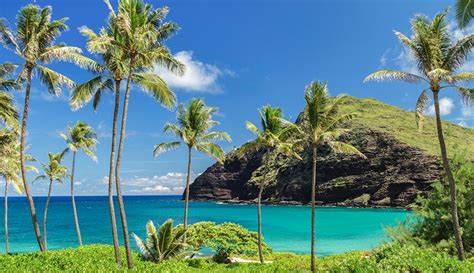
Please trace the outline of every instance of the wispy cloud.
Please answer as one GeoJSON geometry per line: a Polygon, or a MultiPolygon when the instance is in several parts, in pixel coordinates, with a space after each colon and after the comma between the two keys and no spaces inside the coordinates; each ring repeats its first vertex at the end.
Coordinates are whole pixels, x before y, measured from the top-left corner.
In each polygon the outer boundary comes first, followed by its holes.
{"type": "Polygon", "coordinates": [[[228,69],[219,68],[216,65],[204,63],[193,58],[193,51],[182,51],[175,54],[175,58],[181,62],[186,66],[186,70],[184,76],[179,76],[158,65],[154,71],[166,81],[170,87],[190,92],[218,93],[223,91],[219,83],[220,79],[225,76],[235,76],[234,72],[228,69]]]}
{"type": "MultiPolygon", "coordinates": [[[[168,172],[167,174],[159,176],[136,176],[126,179],[124,179],[122,184],[126,187],[129,193],[138,194],[182,194],[184,189],[186,178],[186,174],[178,172],[168,172]]],[[[191,173],[191,182],[200,174],[191,173]]],[[[107,179],[104,177],[104,181],[107,179]]]]}
{"type": "MultiPolygon", "coordinates": [[[[453,99],[452,99],[448,97],[444,97],[439,100],[440,113],[442,116],[447,115],[449,115],[452,111],[455,105],[453,99]]],[[[433,104],[429,106],[426,113],[428,115],[435,115],[435,111],[434,104],[433,104]]]]}

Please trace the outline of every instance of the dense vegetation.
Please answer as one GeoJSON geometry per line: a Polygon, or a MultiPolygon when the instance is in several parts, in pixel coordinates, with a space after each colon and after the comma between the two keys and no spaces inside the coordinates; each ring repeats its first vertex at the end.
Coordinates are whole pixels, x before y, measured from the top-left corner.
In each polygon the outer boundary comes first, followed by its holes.
{"type": "MultiPolygon", "coordinates": [[[[474,260],[461,262],[445,253],[413,247],[402,247],[398,245],[390,245],[377,249],[372,252],[352,252],[344,254],[319,258],[316,261],[317,272],[442,272],[472,272],[474,268],[474,260]]],[[[108,272],[117,270],[113,254],[113,246],[105,245],[91,245],[73,249],[55,250],[42,253],[29,253],[6,256],[0,256],[1,272],[15,272],[20,268],[25,271],[46,271],[50,272],[69,271],[79,271],[108,272]]],[[[211,258],[201,258],[181,260],[170,260],[159,263],[148,262],[140,259],[137,253],[132,252],[136,271],[177,272],[291,272],[309,272],[310,255],[298,255],[290,253],[274,253],[268,257],[274,262],[269,264],[249,263],[227,264],[214,262],[211,258]]],[[[248,257],[257,260],[258,256],[248,257]]]]}
{"type": "MultiPolygon", "coordinates": [[[[450,208],[449,189],[445,179],[433,183],[433,193],[427,198],[419,198],[413,206],[415,213],[415,218],[407,221],[397,227],[391,228],[387,230],[390,237],[401,244],[433,249],[439,251],[455,254],[455,247],[452,229],[452,221],[450,215],[450,208]]],[[[458,202],[460,225],[463,232],[463,243],[468,257],[474,257],[474,220],[472,216],[474,213],[474,162],[466,159],[466,152],[458,149],[452,159],[453,173],[455,177],[458,188],[458,202]]]]}

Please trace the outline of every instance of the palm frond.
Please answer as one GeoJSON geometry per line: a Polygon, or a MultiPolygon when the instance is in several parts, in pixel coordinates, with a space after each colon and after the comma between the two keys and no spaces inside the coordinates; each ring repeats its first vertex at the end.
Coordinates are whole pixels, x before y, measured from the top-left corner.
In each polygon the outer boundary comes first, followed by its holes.
{"type": "Polygon", "coordinates": [[[200,137],[201,140],[204,141],[223,140],[227,140],[225,141],[231,142],[232,140],[230,136],[227,132],[210,132],[200,137]]]}
{"type": "Polygon", "coordinates": [[[180,145],[181,143],[177,141],[175,142],[168,142],[162,143],[155,145],[153,152],[153,156],[156,157],[161,154],[165,152],[177,149],[180,145]]]}
{"type": "Polygon", "coordinates": [[[225,153],[220,146],[214,143],[210,142],[200,142],[195,146],[196,150],[197,150],[204,153],[213,158],[220,163],[224,163],[223,162],[225,158],[225,153]]]}
{"type": "Polygon", "coordinates": [[[156,100],[162,104],[166,108],[170,109],[174,107],[176,103],[176,97],[174,93],[162,79],[158,75],[149,73],[134,73],[134,81],[145,91],[149,94],[156,100]]]}
{"type": "Polygon", "coordinates": [[[470,21],[474,16],[474,1],[470,0],[458,0],[456,1],[455,10],[455,14],[458,24],[460,28],[464,28],[468,25],[470,21]]]}
{"type": "Polygon", "coordinates": [[[466,105],[470,105],[473,103],[474,99],[474,88],[472,88],[461,86],[459,86],[457,87],[463,101],[466,105]]]}
{"type": "Polygon", "coordinates": [[[76,110],[80,108],[90,101],[97,93],[101,93],[101,90],[105,89],[109,89],[113,88],[112,83],[108,79],[104,81],[104,78],[100,75],[95,77],[94,77],[88,81],[74,87],[71,91],[70,104],[73,110],[76,110]]]}
{"type": "Polygon", "coordinates": [[[75,86],[75,84],[72,80],[65,76],[61,74],[46,67],[37,64],[36,68],[42,83],[48,87],[48,91],[53,94],[57,96],[59,96],[61,92],[61,87],[64,85],[71,87],[75,86]]]}
{"type": "Polygon", "coordinates": [[[425,89],[420,95],[417,101],[416,105],[415,114],[415,118],[418,129],[419,130],[421,131],[422,129],[423,124],[422,123],[424,118],[424,114],[426,110],[426,108],[430,100],[427,89],[426,91],[425,89]]]}
{"type": "Polygon", "coordinates": [[[347,143],[339,141],[329,141],[328,143],[329,145],[335,152],[340,153],[354,154],[359,156],[363,158],[365,158],[367,157],[358,150],[358,149],[351,145],[347,143]]]}
{"type": "Polygon", "coordinates": [[[472,50],[474,46],[474,35],[470,35],[457,41],[453,46],[449,48],[444,61],[442,67],[447,70],[453,71],[462,66],[465,61],[468,57],[472,50]]]}
{"type": "Polygon", "coordinates": [[[373,81],[388,81],[397,80],[406,82],[411,83],[417,83],[421,81],[426,81],[425,79],[419,76],[409,73],[400,71],[388,70],[382,70],[369,74],[364,80],[364,82],[373,81]]]}
{"type": "Polygon", "coordinates": [[[474,73],[468,72],[462,72],[453,76],[452,77],[455,82],[469,82],[473,80],[474,80],[474,73]]]}

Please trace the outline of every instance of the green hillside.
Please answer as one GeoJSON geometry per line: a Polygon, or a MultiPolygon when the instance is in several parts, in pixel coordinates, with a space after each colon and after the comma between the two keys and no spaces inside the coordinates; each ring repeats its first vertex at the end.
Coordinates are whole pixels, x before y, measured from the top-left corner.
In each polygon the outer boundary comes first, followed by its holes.
{"type": "MultiPolygon", "coordinates": [[[[440,155],[439,146],[434,118],[426,116],[424,122],[424,128],[420,133],[416,126],[414,112],[409,112],[402,109],[371,98],[360,99],[352,97],[348,97],[344,100],[342,112],[352,112],[356,113],[356,117],[352,120],[353,126],[371,128],[389,133],[404,143],[417,147],[433,155],[440,155]]],[[[443,122],[443,127],[448,148],[448,153],[452,153],[455,145],[458,144],[459,148],[466,149],[470,159],[474,160],[474,129],[467,128],[448,122],[443,122]]]]}

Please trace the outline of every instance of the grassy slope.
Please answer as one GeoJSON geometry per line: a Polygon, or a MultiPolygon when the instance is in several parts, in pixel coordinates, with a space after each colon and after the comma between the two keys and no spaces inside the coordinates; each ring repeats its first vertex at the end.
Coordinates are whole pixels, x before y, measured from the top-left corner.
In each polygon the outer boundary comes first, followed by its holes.
{"type": "MultiPolygon", "coordinates": [[[[361,99],[350,97],[344,100],[343,112],[353,112],[357,114],[353,121],[353,125],[375,129],[389,133],[405,143],[419,148],[433,155],[440,155],[439,146],[435,124],[435,119],[427,116],[424,120],[424,127],[421,132],[417,130],[414,113],[406,111],[398,107],[393,106],[371,98],[361,99]]],[[[453,153],[454,147],[456,144],[463,149],[467,149],[467,154],[470,155],[470,159],[474,161],[474,129],[466,128],[456,125],[450,122],[443,122],[443,127],[448,148],[448,155],[453,153]]]]}
{"type": "MultiPolygon", "coordinates": [[[[317,259],[317,267],[320,272],[420,272],[426,271],[445,272],[472,272],[474,265],[473,261],[462,263],[446,254],[413,248],[385,247],[372,254],[361,252],[354,252],[317,259]]],[[[73,249],[55,250],[42,253],[38,252],[6,256],[0,254],[0,272],[17,272],[21,271],[36,272],[57,272],[61,271],[72,272],[103,272],[118,271],[113,256],[113,247],[108,245],[92,245],[73,249]]],[[[273,260],[273,264],[219,264],[212,261],[208,258],[189,259],[181,261],[171,260],[158,264],[140,260],[137,254],[133,253],[135,264],[135,270],[141,272],[204,272],[209,273],[216,272],[308,272],[310,261],[309,255],[300,255],[285,253],[275,253],[267,259],[273,260]]],[[[122,258],[125,253],[122,248],[122,258]]]]}

